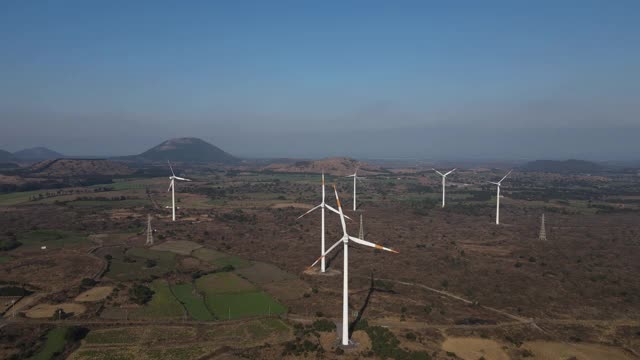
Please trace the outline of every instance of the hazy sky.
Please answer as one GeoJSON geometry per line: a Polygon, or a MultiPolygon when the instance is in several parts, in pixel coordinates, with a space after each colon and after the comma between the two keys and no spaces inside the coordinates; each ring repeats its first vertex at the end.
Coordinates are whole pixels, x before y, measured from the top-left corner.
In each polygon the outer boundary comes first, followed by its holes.
{"type": "Polygon", "coordinates": [[[294,157],[334,155],[443,158],[584,156],[596,159],[640,158],[640,1],[556,1],[187,1],[0,1],[0,148],[12,151],[41,144],[67,154],[114,155],[137,153],[170,137],[198,136],[240,156],[289,156],[294,157]]]}

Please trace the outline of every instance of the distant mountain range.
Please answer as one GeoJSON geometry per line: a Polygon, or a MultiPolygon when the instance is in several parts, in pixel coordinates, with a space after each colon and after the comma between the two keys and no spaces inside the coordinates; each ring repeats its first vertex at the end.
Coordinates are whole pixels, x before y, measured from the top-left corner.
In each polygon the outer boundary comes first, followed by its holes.
{"type": "Polygon", "coordinates": [[[14,158],[13,154],[9,152],[4,150],[0,150],[0,162],[9,162],[13,160],[14,160],[14,158]]]}
{"type": "MultiPolygon", "coordinates": [[[[215,146],[198,138],[188,137],[186,138],[177,138],[168,140],[138,155],[134,155],[121,157],[111,158],[114,160],[121,160],[151,162],[164,162],[168,161],[182,162],[205,163],[234,164],[241,161],[235,157],[215,146]]],[[[67,158],[71,158],[50,149],[43,147],[35,147],[11,153],[0,149],[0,163],[21,162],[34,162],[67,158]]]]}
{"type": "Polygon", "coordinates": [[[191,137],[187,138],[178,138],[168,140],[138,155],[134,156],[126,157],[127,159],[149,161],[158,161],[193,162],[231,164],[238,163],[239,159],[231,155],[217,147],[200,139],[191,137]]]}
{"type": "Polygon", "coordinates": [[[26,149],[13,153],[14,157],[18,160],[31,161],[37,161],[64,158],[65,156],[57,152],[47,148],[43,147],[35,147],[26,149]]]}
{"type": "Polygon", "coordinates": [[[527,163],[521,167],[521,170],[526,171],[537,172],[564,173],[587,174],[600,172],[606,169],[606,167],[597,163],[588,161],[571,159],[571,160],[560,161],[554,160],[538,160],[527,163]]]}
{"type": "Polygon", "coordinates": [[[0,150],[0,162],[18,162],[25,161],[29,162],[64,158],[65,156],[59,153],[44,147],[35,147],[21,150],[13,153],[7,152],[9,151],[0,150]]]}

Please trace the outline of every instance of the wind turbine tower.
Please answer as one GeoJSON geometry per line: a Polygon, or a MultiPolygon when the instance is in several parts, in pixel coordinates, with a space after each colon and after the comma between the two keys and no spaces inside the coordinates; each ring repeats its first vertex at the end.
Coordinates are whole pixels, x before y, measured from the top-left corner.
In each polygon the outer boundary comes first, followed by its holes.
{"type": "Polygon", "coordinates": [[[445,206],[445,195],[446,177],[457,169],[454,169],[444,174],[435,169],[431,168],[442,177],[442,208],[446,207],[445,206]]]}
{"type": "Polygon", "coordinates": [[[353,177],[353,211],[356,211],[357,209],[357,204],[356,199],[357,193],[356,191],[357,187],[356,185],[358,180],[362,179],[364,177],[358,177],[357,174],[358,169],[356,169],[354,173],[354,174],[346,176],[349,177],[353,177]]]}
{"type": "Polygon", "coordinates": [[[545,225],[545,216],[543,212],[541,219],[541,225],[539,235],[539,240],[543,241],[547,241],[545,225]]]}
{"type": "Polygon", "coordinates": [[[175,176],[175,174],[169,161],[168,162],[172,175],[172,176],[168,178],[172,181],[170,181],[170,185],[168,191],[172,191],[172,221],[176,220],[175,212],[176,208],[175,203],[175,180],[186,181],[191,181],[191,180],[184,178],[175,176]]]}
{"type": "Polygon", "coordinates": [[[511,174],[512,170],[510,170],[500,181],[496,182],[489,182],[492,184],[497,185],[497,198],[496,217],[496,224],[499,224],[500,206],[500,200],[501,194],[500,196],[501,185],[502,181],[503,181],[511,174]]]}
{"type": "Polygon", "coordinates": [[[148,215],[147,230],[147,234],[146,241],[145,245],[151,246],[154,245],[153,232],[153,230],[151,224],[151,215],[148,215]]]}
{"type": "MultiPolygon", "coordinates": [[[[348,235],[346,228],[345,217],[343,213],[341,205],[335,185],[334,186],[334,192],[335,194],[343,232],[343,236],[322,255],[321,258],[325,257],[329,253],[341,243],[343,243],[343,253],[344,257],[343,262],[343,308],[341,342],[342,346],[347,346],[350,344],[349,337],[349,326],[348,322],[349,318],[348,303],[348,255],[349,241],[359,244],[390,252],[397,253],[397,251],[354,237],[348,235]]],[[[315,265],[320,259],[317,259],[311,267],[315,265]]]]}
{"type": "Polygon", "coordinates": [[[325,258],[322,256],[325,252],[325,208],[326,208],[335,213],[340,214],[337,210],[325,203],[325,180],[324,173],[322,173],[322,200],[320,204],[298,217],[297,220],[312,212],[320,208],[321,210],[321,272],[325,273],[326,269],[325,258]]]}

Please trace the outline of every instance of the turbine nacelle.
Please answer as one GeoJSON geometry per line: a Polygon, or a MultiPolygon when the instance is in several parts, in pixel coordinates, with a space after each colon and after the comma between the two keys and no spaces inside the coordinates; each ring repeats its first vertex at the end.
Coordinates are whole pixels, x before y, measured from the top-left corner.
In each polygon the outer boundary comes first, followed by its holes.
{"type": "Polygon", "coordinates": [[[457,170],[457,168],[455,168],[452,170],[450,170],[450,171],[443,174],[443,173],[439,171],[434,168],[431,169],[440,175],[440,176],[445,177],[457,170]]]}

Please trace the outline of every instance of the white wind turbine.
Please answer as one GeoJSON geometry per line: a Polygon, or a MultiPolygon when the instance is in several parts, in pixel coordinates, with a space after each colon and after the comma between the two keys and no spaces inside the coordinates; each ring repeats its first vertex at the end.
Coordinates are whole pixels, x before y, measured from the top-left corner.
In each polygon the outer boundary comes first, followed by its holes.
{"type": "Polygon", "coordinates": [[[347,177],[353,177],[353,211],[356,211],[357,208],[356,203],[356,186],[357,180],[364,178],[362,177],[358,177],[357,174],[358,169],[356,167],[354,174],[346,176],[347,177]]]}
{"type": "Polygon", "coordinates": [[[322,256],[325,252],[325,207],[335,213],[340,214],[337,210],[326,204],[325,199],[325,180],[324,173],[322,173],[322,202],[318,205],[308,211],[297,218],[299,219],[319,208],[321,209],[321,272],[325,272],[326,269],[324,256],[322,256]]]}
{"type": "Polygon", "coordinates": [[[169,161],[168,160],[168,164],[172,173],[172,175],[169,179],[171,179],[170,184],[168,191],[172,191],[172,220],[175,221],[176,219],[175,212],[176,208],[175,203],[175,180],[187,181],[191,181],[191,180],[184,178],[175,176],[175,174],[169,161]]]}
{"type": "Polygon", "coordinates": [[[456,170],[455,168],[452,170],[444,174],[433,168],[432,169],[442,177],[442,206],[444,209],[445,205],[445,190],[446,176],[447,176],[456,170]]]}
{"type": "Polygon", "coordinates": [[[511,174],[512,170],[510,170],[500,181],[496,182],[488,182],[495,185],[497,185],[497,198],[496,217],[496,224],[499,224],[500,206],[500,196],[501,182],[504,180],[511,174]]]}
{"type": "Polygon", "coordinates": [[[345,217],[343,213],[341,205],[335,185],[334,186],[334,190],[340,216],[343,233],[343,237],[333,245],[317,260],[309,267],[312,267],[335,248],[342,242],[344,247],[343,251],[344,257],[343,264],[344,268],[343,273],[343,305],[342,328],[342,335],[341,344],[344,346],[349,346],[348,310],[348,250],[349,240],[359,244],[395,253],[399,253],[397,251],[354,237],[348,235],[346,228],[345,217]]]}

